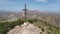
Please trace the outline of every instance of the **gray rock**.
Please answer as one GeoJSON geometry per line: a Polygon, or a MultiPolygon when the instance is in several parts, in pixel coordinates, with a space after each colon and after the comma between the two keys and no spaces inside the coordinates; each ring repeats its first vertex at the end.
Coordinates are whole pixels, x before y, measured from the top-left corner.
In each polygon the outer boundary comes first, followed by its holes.
{"type": "Polygon", "coordinates": [[[42,33],[41,29],[40,29],[32,24],[28,23],[25,23],[20,26],[17,26],[13,29],[8,32],[7,34],[40,34],[41,31],[42,33]]]}

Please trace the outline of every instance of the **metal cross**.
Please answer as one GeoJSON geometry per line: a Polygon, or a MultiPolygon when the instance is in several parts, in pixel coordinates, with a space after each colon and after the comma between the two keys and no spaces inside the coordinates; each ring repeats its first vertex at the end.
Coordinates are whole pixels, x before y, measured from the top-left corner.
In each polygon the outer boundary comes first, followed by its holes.
{"type": "Polygon", "coordinates": [[[27,18],[27,13],[28,9],[26,7],[26,3],[24,7],[26,8],[23,9],[25,17],[24,16],[26,22],[27,18]]]}

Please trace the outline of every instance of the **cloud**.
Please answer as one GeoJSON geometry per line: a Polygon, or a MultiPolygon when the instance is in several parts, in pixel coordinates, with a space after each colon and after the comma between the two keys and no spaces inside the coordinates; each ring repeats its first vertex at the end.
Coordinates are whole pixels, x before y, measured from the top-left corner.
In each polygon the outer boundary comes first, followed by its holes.
{"type": "Polygon", "coordinates": [[[48,0],[37,0],[35,1],[42,2],[48,2],[48,0]]]}
{"type": "MultiPolygon", "coordinates": [[[[50,2],[47,0],[35,0],[38,2],[50,2]]],[[[59,2],[60,2],[60,0],[50,0],[56,2],[54,1],[59,2]]]]}
{"type": "Polygon", "coordinates": [[[0,0],[0,5],[12,4],[14,4],[14,2],[12,1],[4,0],[0,0]]]}

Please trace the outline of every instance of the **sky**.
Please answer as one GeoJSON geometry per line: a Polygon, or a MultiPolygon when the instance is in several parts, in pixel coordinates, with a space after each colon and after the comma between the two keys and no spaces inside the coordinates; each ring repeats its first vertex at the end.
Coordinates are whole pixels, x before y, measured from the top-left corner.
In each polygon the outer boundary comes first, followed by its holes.
{"type": "Polygon", "coordinates": [[[0,0],[0,10],[5,10],[18,11],[22,11],[20,10],[24,9],[24,4],[26,3],[27,4],[27,8],[30,10],[34,10],[45,11],[55,11],[59,12],[60,10],[60,0],[0,0]]]}

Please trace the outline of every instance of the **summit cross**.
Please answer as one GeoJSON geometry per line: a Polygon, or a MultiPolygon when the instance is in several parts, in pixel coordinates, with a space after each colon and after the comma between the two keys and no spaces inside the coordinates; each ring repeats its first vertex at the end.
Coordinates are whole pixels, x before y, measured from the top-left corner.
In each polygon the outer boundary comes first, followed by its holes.
{"type": "Polygon", "coordinates": [[[28,9],[26,7],[26,3],[24,6],[23,12],[24,10],[24,16],[25,14],[24,18],[26,22],[27,19],[27,13],[28,9]]]}

